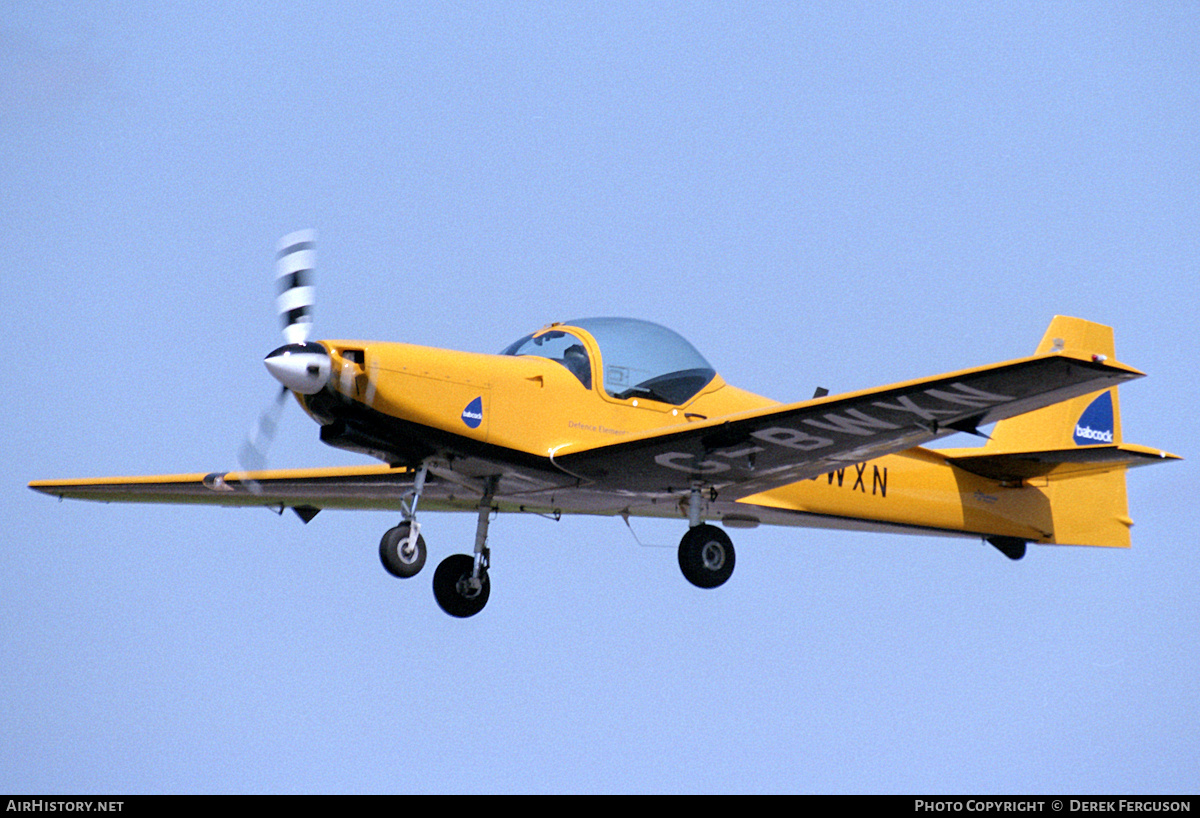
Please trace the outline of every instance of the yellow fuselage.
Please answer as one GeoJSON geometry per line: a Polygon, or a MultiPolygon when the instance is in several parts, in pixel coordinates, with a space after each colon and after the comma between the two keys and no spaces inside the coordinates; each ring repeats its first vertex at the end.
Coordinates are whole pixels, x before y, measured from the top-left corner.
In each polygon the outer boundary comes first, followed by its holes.
{"type": "MultiPolygon", "coordinates": [[[[718,375],[686,404],[675,406],[643,398],[616,399],[601,388],[601,358],[590,337],[584,337],[594,370],[591,389],[558,362],[538,357],[469,353],[405,344],[333,340],[323,342],[331,354],[334,387],[343,395],[373,411],[408,422],[440,436],[459,438],[483,447],[551,460],[562,447],[601,446],[629,435],[670,428],[778,404],[772,400],[729,385],[718,375]],[[478,410],[465,419],[473,403],[478,410]]],[[[957,469],[936,451],[916,447],[906,452],[844,467],[825,475],[739,499],[743,506],[805,514],[802,524],[847,528],[880,526],[1008,536],[1039,542],[1053,542],[1048,485],[1007,485],[957,469]]]]}

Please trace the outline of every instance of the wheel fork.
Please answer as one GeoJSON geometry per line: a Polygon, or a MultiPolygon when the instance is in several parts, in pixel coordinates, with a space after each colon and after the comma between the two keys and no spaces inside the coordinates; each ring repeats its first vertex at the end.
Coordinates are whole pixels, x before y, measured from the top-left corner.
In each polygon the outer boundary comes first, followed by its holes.
{"type": "Polygon", "coordinates": [[[408,537],[400,545],[400,550],[407,557],[412,555],[415,551],[420,533],[420,524],[416,518],[418,502],[423,491],[428,473],[428,466],[427,462],[422,462],[415,476],[411,502],[407,504],[401,499],[401,510],[403,519],[411,524],[408,537]]]}

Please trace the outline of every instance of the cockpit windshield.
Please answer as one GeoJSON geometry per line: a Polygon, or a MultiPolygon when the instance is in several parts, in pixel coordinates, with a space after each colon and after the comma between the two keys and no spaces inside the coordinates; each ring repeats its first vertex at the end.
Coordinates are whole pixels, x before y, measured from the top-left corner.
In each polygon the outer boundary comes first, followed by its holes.
{"type": "Polygon", "coordinates": [[[624,318],[589,318],[575,320],[545,332],[523,338],[504,350],[503,355],[535,355],[557,361],[574,373],[587,387],[591,387],[591,371],[584,345],[570,331],[571,326],[582,329],[592,336],[599,347],[603,372],[603,386],[607,394],[618,399],[641,398],[676,405],[683,404],[694,396],[715,377],[716,372],[690,343],[673,331],[651,322],[624,318]],[[586,380],[581,371],[580,366],[587,371],[586,380]]]}
{"type": "Polygon", "coordinates": [[[501,354],[517,356],[527,355],[545,358],[561,364],[574,374],[586,388],[590,389],[592,384],[591,367],[590,360],[582,340],[568,332],[555,328],[545,332],[528,335],[507,347],[501,354]]]}

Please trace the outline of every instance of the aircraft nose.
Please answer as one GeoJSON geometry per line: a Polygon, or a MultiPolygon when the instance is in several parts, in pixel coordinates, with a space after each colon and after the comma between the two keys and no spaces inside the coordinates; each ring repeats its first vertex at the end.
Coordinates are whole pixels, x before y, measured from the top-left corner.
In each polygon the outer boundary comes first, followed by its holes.
{"type": "Polygon", "coordinates": [[[301,394],[311,395],[320,391],[328,381],[331,369],[331,359],[322,344],[312,342],[288,344],[274,350],[264,359],[264,363],[269,372],[288,389],[301,394]]]}

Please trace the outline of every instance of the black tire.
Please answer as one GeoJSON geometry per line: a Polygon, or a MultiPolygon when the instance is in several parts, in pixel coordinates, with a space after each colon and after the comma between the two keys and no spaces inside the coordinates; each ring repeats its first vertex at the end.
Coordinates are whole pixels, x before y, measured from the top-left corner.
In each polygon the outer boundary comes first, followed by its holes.
{"type": "Polygon", "coordinates": [[[427,553],[423,536],[419,534],[414,552],[408,556],[403,553],[401,545],[408,537],[410,530],[410,523],[406,521],[387,531],[381,538],[379,552],[381,561],[385,569],[394,576],[404,578],[416,575],[425,564],[427,553]]]}
{"type": "Polygon", "coordinates": [[[704,524],[689,529],[680,542],[678,553],[679,565],[686,579],[694,585],[703,588],[714,588],[720,586],[730,578],[735,566],[735,553],[731,540],[723,530],[715,526],[704,524]]]}
{"type": "Polygon", "coordinates": [[[474,567],[474,556],[457,553],[448,557],[440,563],[434,574],[433,589],[436,601],[443,611],[452,616],[464,618],[477,614],[486,605],[490,592],[490,584],[486,568],[481,575],[481,588],[473,594],[466,584],[472,574],[474,567]]]}

